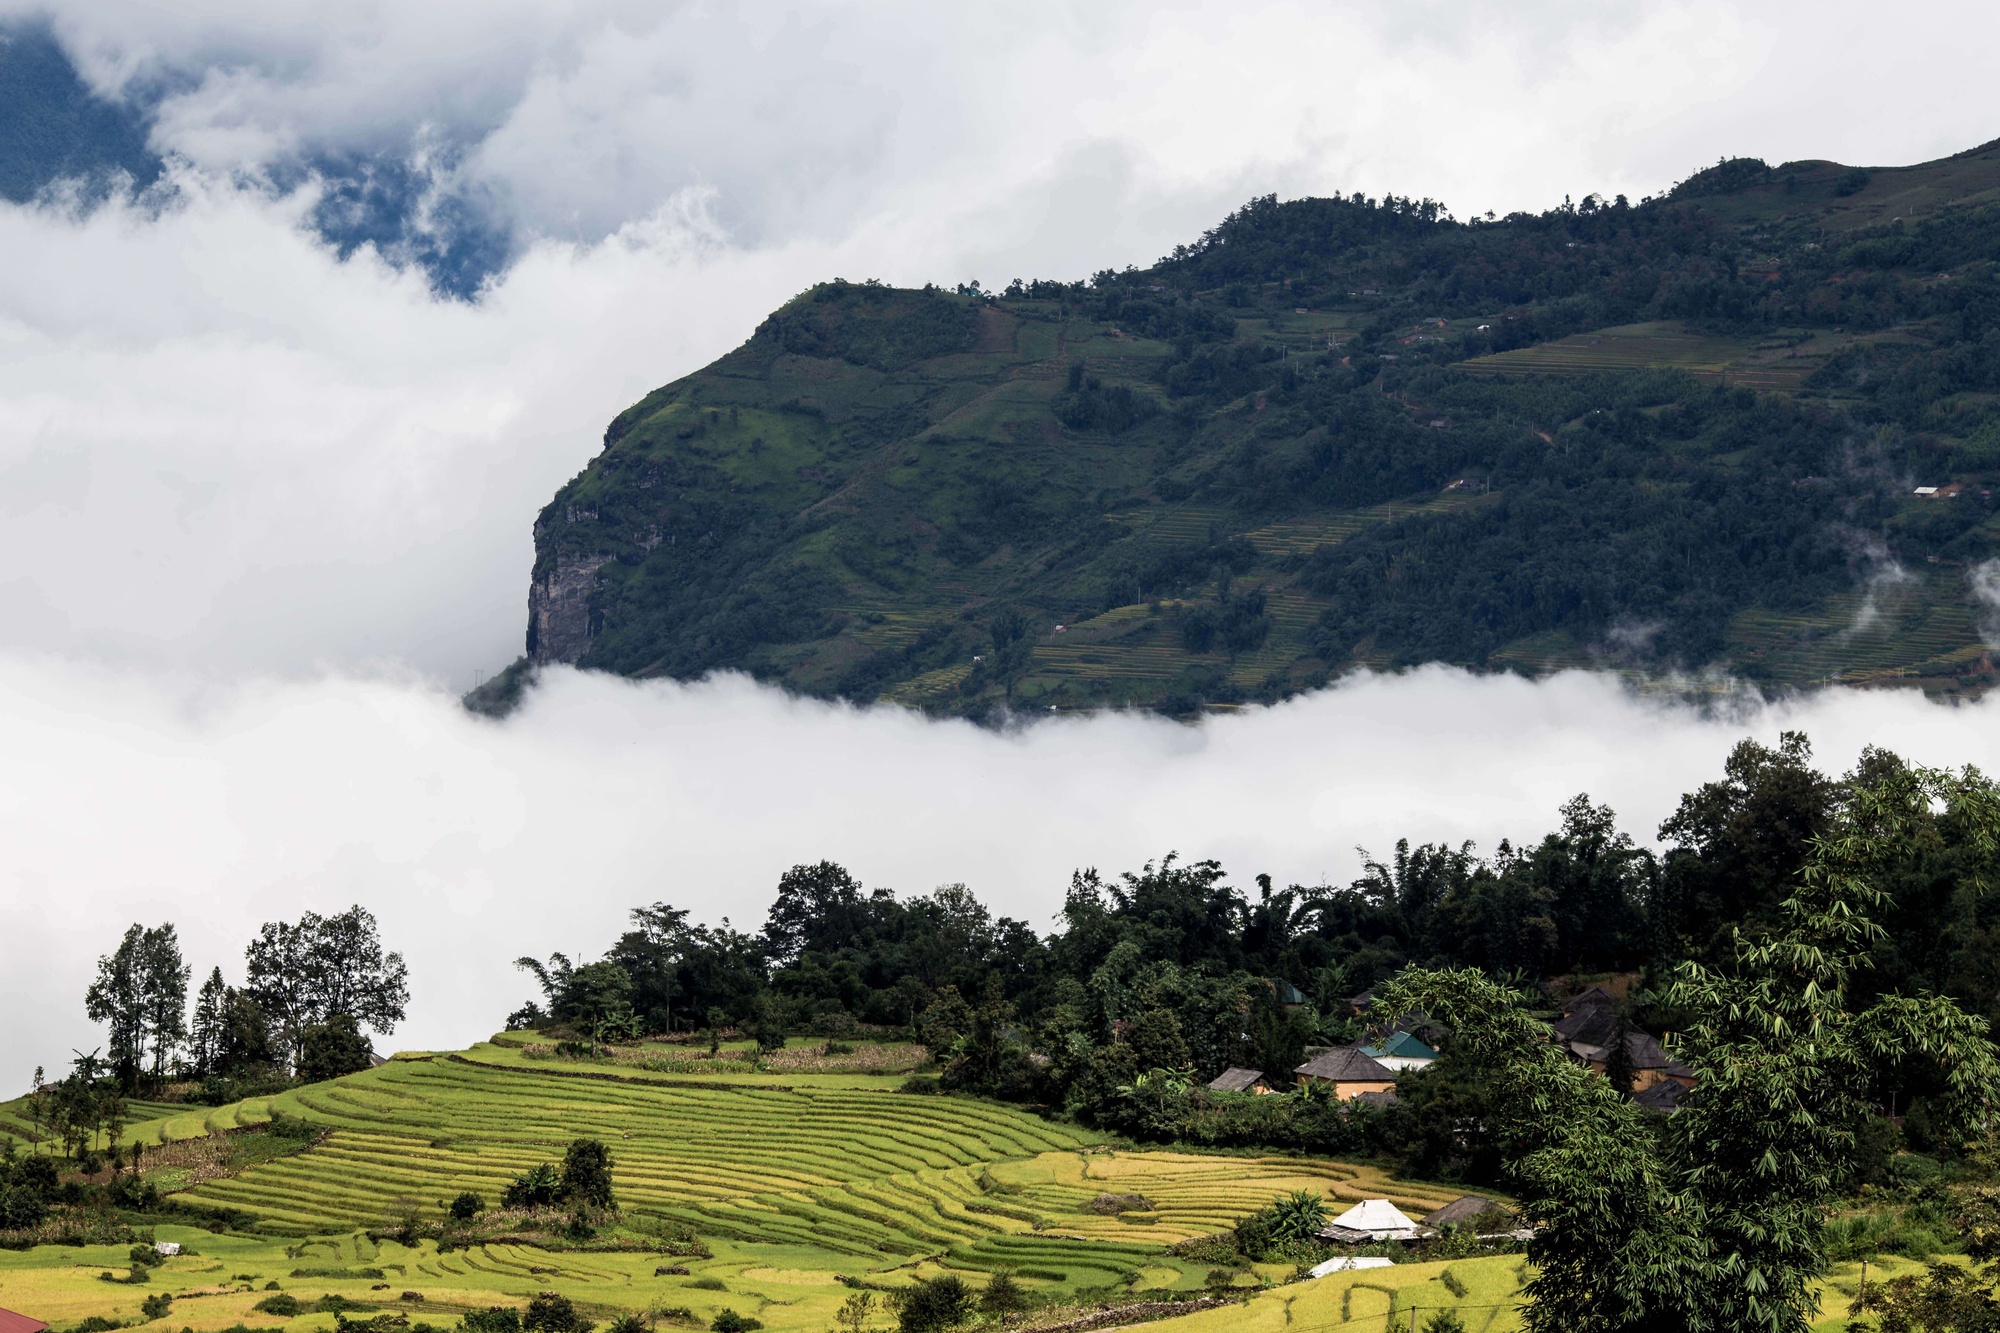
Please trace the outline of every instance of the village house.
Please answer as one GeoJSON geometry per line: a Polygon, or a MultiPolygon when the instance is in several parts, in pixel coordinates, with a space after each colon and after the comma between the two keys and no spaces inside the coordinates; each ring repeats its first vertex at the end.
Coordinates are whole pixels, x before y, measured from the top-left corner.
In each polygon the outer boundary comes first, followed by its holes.
{"type": "Polygon", "coordinates": [[[1667,1053],[1657,1037],[1622,1022],[1617,999],[1601,987],[1592,986],[1561,1005],[1561,1015],[1552,1025],[1568,1054],[1600,1075],[1609,1072],[1613,1051],[1622,1039],[1635,1095],[1663,1082],[1674,1082],[1684,1089],[1694,1087],[1694,1071],[1667,1053]]]}
{"type": "Polygon", "coordinates": [[[8,1309],[0,1308],[0,1333],[45,1333],[50,1326],[46,1323],[8,1309]]]}
{"type": "Polygon", "coordinates": [[[1245,1092],[1257,1095],[1265,1095],[1274,1092],[1266,1077],[1261,1071],[1239,1067],[1230,1067],[1206,1085],[1209,1090],[1219,1092],[1245,1092]]]}
{"type": "Polygon", "coordinates": [[[1300,1083],[1330,1089],[1338,1100],[1349,1100],[1366,1093],[1393,1092],[1396,1073],[1355,1047],[1339,1047],[1319,1053],[1296,1068],[1294,1073],[1300,1083]]]}
{"type": "Polygon", "coordinates": [[[1398,1072],[1425,1068],[1438,1058],[1438,1052],[1411,1033],[1402,1031],[1394,1031],[1380,1041],[1359,1047],[1362,1052],[1386,1068],[1398,1072]]]}

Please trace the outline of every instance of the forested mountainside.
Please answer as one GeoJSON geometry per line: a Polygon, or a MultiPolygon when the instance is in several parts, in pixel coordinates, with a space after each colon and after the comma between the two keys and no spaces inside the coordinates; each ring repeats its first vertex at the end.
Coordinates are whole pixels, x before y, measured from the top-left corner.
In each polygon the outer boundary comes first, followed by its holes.
{"type": "Polygon", "coordinates": [[[1649,674],[1717,668],[1768,688],[1903,680],[1943,694],[1979,690],[1993,677],[1985,618],[2000,602],[1994,483],[2000,480],[2000,141],[1932,164],[1888,169],[1730,159],[1642,203],[1591,196],[1539,214],[1457,220],[1436,202],[1394,198],[1256,199],[1151,268],[958,292],[833,281],[801,294],[714,365],[649,394],[610,423],[600,455],[538,516],[526,657],[470,702],[499,709],[535,664],[562,662],[643,678],[739,669],[804,692],[966,714],[1135,705],[1175,712],[1290,695],[1353,669],[1437,662],[1534,673],[1587,664],[1649,674]]]}

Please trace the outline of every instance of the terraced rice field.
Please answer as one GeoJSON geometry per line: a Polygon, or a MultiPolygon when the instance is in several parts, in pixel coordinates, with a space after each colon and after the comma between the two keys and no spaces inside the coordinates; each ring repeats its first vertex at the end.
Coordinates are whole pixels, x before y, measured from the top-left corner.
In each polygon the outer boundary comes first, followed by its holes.
{"type": "MultiPolygon", "coordinates": [[[[281,1109],[333,1127],[334,1133],[315,1150],[196,1187],[192,1197],[249,1210],[274,1229],[304,1232],[381,1223],[404,1196],[429,1203],[467,1188],[495,1197],[513,1175],[556,1156],[579,1134],[601,1138],[614,1148],[618,1189],[627,1207],[688,1220],[705,1233],[808,1242],[846,1252],[910,1254],[995,1230],[992,1223],[965,1215],[961,1203],[979,1194],[965,1167],[1083,1146],[1084,1135],[1005,1107],[871,1090],[593,1078],[440,1059],[393,1062],[373,1071],[232,1110],[237,1121],[281,1109]]],[[[228,1117],[212,1114],[162,1128],[168,1133],[197,1132],[228,1117]]]]}
{"type": "Polygon", "coordinates": [[[1690,332],[1675,324],[1658,322],[1598,330],[1547,343],[1467,360],[1459,368],[1474,374],[1534,374],[1566,377],[1608,371],[1642,369],[1678,369],[1710,381],[1768,391],[1795,391],[1803,387],[1804,378],[1823,363],[1825,352],[1797,354],[1787,349],[1760,349],[1748,340],[1710,337],[1690,332]]]}
{"type": "MultiPolygon", "coordinates": [[[[256,1125],[278,1111],[326,1126],[330,1134],[313,1148],[193,1184],[182,1197],[248,1212],[262,1236],[189,1237],[198,1254],[173,1263],[174,1326],[203,1332],[245,1320],[256,1296],[237,1270],[316,1299],[322,1288],[378,1305],[404,1289],[433,1317],[555,1288],[600,1311],[689,1305],[703,1324],[722,1307],[807,1333],[828,1327],[848,1276],[893,1284],[951,1269],[977,1284],[1001,1269],[1048,1296],[1129,1287],[1199,1290],[1207,1266],[1169,1254],[1172,1243],[1225,1229],[1279,1195],[1304,1188],[1341,1201],[1382,1196],[1421,1213],[1448,1201],[1451,1191],[1391,1181],[1376,1169],[1323,1161],[1114,1150],[1090,1132],[980,1100],[898,1093],[891,1079],[844,1073],[702,1077],[609,1066],[552,1066],[515,1045],[484,1044],[460,1055],[407,1055],[361,1074],[219,1109],[159,1107],[129,1137],[158,1144],[256,1125]],[[548,1253],[496,1242],[439,1255],[433,1241],[407,1248],[367,1236],[410,1206],[429,1217],[461,1189],[495,1200],[515,1174],[556,1158],[578,1136],[598,1137],[612,1148],[616,1189],[629,1222],[644,1230],[648,1218],[689,1224],[715,1252],[684,1275],[662,1274],[655,1254],[548,1253]],[[1143,1195],[1151,1207],[1107,1216],[1092,1206],[1101,1194],[1143,1195]]],[[[51,1252],[0,1268],[0,1295],[32,1280],[51,1310],[125,1318],[144,1291],[94,1281],[118,1256],[51,1252]]],[[[331,1321],[308,1314],[305,1333],[331,1321]]]]}

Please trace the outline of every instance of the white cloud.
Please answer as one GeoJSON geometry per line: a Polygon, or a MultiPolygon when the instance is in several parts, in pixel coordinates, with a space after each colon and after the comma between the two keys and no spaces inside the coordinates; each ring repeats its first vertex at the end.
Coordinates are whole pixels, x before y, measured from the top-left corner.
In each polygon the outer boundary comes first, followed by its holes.
{"type": "Polygon", "coordinates": [[[482,1037],[531,991],[507,960],[553,949],[595,956],[616,936],[628,907],[663,899],[755,929],[779,875],[790,864],[832,857],[870,883],[911,893],[963,879],[994,907],[1049,930],[1071,868],[1131,869],[1170,850],[1221,859],[1241,886],[1262,870],[1282,882],[1344,882],[1357,871],[1356,845],[1386,854],[1396,840],[1535,839],[1556,825],[1558,804],[1582,790],[1612,805],[1632,834],[1646,841],[1684,791],[1719,776],[1722,758],[1739,737],[1808,729],[1823,767],[1841,771],[1872,741],[1924,762],[1993,764],[2000,751],[2000,703],[1942,709],[1908,693],[1840,691],[1796,705],[1714,717],[1629,695],[1612,678],[1574,674],[1539,683],[1432,669],[1401,677],[1358,679],[1309,699],[1191,727],[1131,715],[1056,721],[1011,733],[798,701],[734,678],[683,687],[559,673],[518,718],[501,726],[466,716],[447,695],[402,678],[344,679],[179,690],[46,660],[0,658],[0,844],[0,927],[11,961],[0,987],[0,1086],[97,1039],[80,1014],[92,962],[130,921],[178,923],[192,964],[240,976],[241,947],[261,920],[367,904],[413,967],[413,1010],[390,1046],[453,1046],[482,1037]]]}

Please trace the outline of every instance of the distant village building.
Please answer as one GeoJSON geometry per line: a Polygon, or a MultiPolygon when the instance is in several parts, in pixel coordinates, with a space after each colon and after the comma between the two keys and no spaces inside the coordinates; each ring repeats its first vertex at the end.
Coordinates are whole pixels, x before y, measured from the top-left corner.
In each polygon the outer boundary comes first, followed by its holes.
{"type": "Polygon", "coordinates": [[[1268,1094],[1273,1091],[1266,1077],[1261,1071],[1239,1067],[1230,1067],[1206,1086],[1212,1091],[1223,1092],[1246,1092],[1258,1095],[1268,1094]]]}
{"type": "Polygon", "coordinates": [[[1440,1229],[1448,1226],[1471,1227],[1476,1220],[1489,1213],[1505,1212],[1485,1196],[1466,1195],[1428,1214],[1422,1220],[1422,1224],[1427,1228],[1440,1229]]]}
{"type": "Polygon", "coordinates": [[[1302,1084],[1329,1088],[1338,1099],[1348,1100],[1365,1093],[1389,1092],[1394,1089],[1396,1073],[1355,1047],[1340,1047],[1318,1054],[1296,1068],[1295,1075],[1302,1084]]]}
{"type": "Polygon", "coordinates": [[[1362,1052],[1386,1068],[1398,1072],[1424,1068],[1438,1059],[1438,1052],[1409,1032],[1395,1031],[1381,1041],[1360,1047],[1362,1052]]]}
{"type": "Polygon", "coordinates": [[[1632,1071],[1632,1088],[1635,1094],[1667,1081],[1686,1089],[1694,1087],[1695,1073],[1691,1068],[1669,1055],[1656,1037],[1621,1021],[1616,998],[1600,987],[1592,987],[1563,1003],[1560,1016],[1552,1025],[1569,1054],[1598,1074],[1609,1073],[1613,1052],[1622,1037],[1627,1067],[1632,1071]]]}
{"type": "Polygon", "coordinates": [[[1634,1092],[1632,1101],[1643,1109],[1662,1115],[1670,1115],[1676,1112],[1682,1099],[1690,1089],[1681,1082],[1673,1079],[1662,1079],[1634,1092]]]}
{"type": "Polygon", "coordinates": [[[1272,980],[1277,1002],[1281,1007],[1288,1010],[1305,1007],[1310,1004],[1310,1000],[1298,987],[1283,979],[1272,980]]]}

